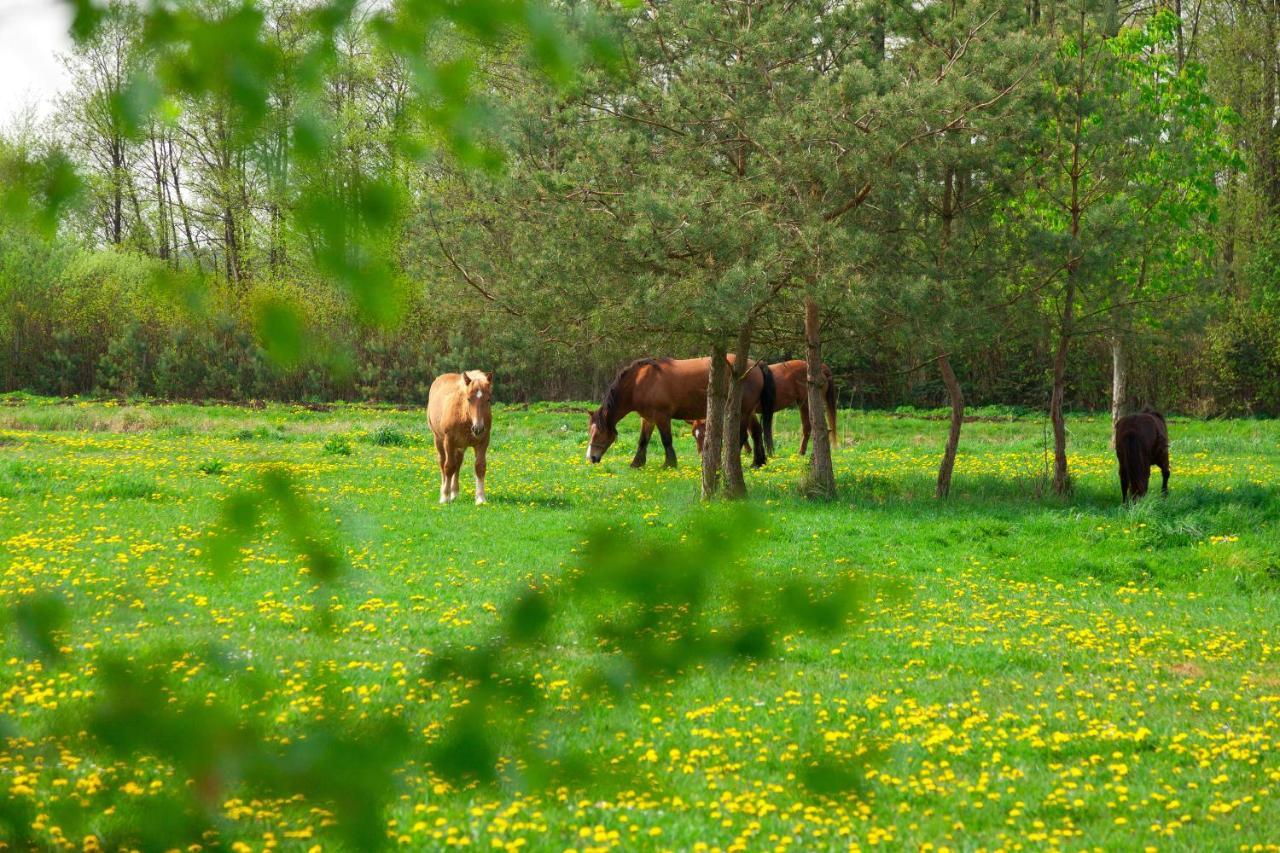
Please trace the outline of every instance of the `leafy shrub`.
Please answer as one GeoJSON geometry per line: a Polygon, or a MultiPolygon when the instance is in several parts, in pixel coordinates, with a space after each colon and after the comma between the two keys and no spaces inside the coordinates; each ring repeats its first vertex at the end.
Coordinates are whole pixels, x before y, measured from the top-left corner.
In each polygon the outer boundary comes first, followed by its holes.
{"type": "Polygon", "coordinates": [[[407,435],[392,425],[382,425],[369,434],[368,440],[374,445],[382,447],[400,447],[409,445],[411,441],[407,435]]]}
{"type": "Polygon", "coordinates": [[[154,393],[154,367],[156,343],[136,319],[127,325],[122,334],[109,342],[106,351],[98,363],[96,380],[99,392],[125,397],[134,395],[154,393]]]}
{"type": "Polygon", "coordinates": [[[323,447],[323,452],[328,455],[333,455],[350,456],[352,453],[352,447],[349,439],[344,436],[334,434],[329,437],[323,447]]]}
{"type": "Polygon", "coordinates": [[[226,469],[226,463],[221,460],[213,459],[201,463],[197,466],[197,470],[203,474],[213,476],[218,476],[224,473],[226,469]]]}
{"type": "Polygon", "coordinates": [[[1226,410],[1249,414],[1280,415],[1280,313],[1266,309],[1256,309],[1246,305],[1237,307],[1227,318],[1209,331],[1209,361],[1215,384],[1215,395],[1226,410]]]}

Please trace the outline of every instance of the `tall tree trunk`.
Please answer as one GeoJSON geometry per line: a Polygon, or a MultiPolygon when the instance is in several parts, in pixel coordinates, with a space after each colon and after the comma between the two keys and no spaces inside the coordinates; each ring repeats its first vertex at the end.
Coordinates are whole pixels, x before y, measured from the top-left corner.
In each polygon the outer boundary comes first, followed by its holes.
{"type": "MultiPolygon", "coordinates": [[[[948,496],[963,422],[964,410],[963,393],[949,361],[949,354],[943,353],[938,360],[939,370],[948,394],[951,410],[949,434],[937,478],[935,497],[940,499],[948,496]]],[[[942,237],[939,258],[940,278],[945,279],[948,269],[947,251],[951,241],[956,213],[957,183],[957,171],[949,164],[944,169],[941,213],[942,237]]]]}
{"type": "Polygon", "coordinates": [[[741,446],[741,430],[743,425],[741,415],[742,383],[749,370],[749,352],[753,325],[749,319],[739,330],[733,368],[725,397],[725,405],[722,448],[725,498],[738,499],[745,497],[747,492],[742,465],[741,446]]]}
{"type": "Polygon", "coordinates": [[[167,219],[166,197],[167,191],[166,170],[161,163],[156,134],[156,127],[153,121],[149,127],[149,140],[152,157],[152,166],[156,203],[157,235],[157,251],[161,260],[168,261],[170,257],[169,234],[169,225],[167,219]]]}
{"type": "Polygon", "coordinates": [[[122,147],[122,143],[118,140],[113,139],[111,143],[112,178],[112,200],[110,224],[110,241],[117,246],[122,243],[123,217],[123,177],[124,169],[122,147]]]}
{"type": "MultiPolygon", "coordinates": [[[[1066,284],[1053,370],[1053,380],[1050,404],[1050,413],[1054,434],[1054,469],[1052,487],[1055,495],[1067,495],[1071,489],[1066,446],[1067,442],[1064,406],[1067,360],[1071,340],[1074,330],[1074,312],[1080,257],[1080,240],[1083,212],[1080,179],[1083,172],[1082,159],[1082,141],[1085,81],[1085,67],[1087,51],[1082,48],[1078,52],[1078,69],[1075,92],[1075,113],[1072,158],[1070,177],[1071,192],[1069,210],[1071,217],[1069,255],[1066,266],[1066,284]]],[[[1082,9],[1080,23],[1080,33],[1085,32],[1084,13],[1082,9]]]]}
{"type": "Polygon", "coordinates": [[[806,298],[804,327],[806,344],[807,393],[811,427],[812,452],[807,491],[813,497],[828,499],[835,497],[835,481],[830,440],[826,418],[826,380],[822,365],[821,340],[818,306],[812,298],[806,298]]]}
{"type": "Polygon", "coordinates": [[[1110,344],[1112,359],[1112,389],[1111,416],[1113,428],[1113,435],[1116,422],[1125,414],[1128,407],[1127,370],[1127,363],[1125,347],[1125,331],[1118,330],[1111,335],[1110,344]]]}
{"type": "Polygon", "coordinates": [[[187,241],[187,246],[198,272],[202,270],[198,249],[194,236],[187,205],[182,197],[180,174],[177,158],[173,149],[173,142],[170,138],[167,142],[169,164],[176,203],[183,223],[183,228],[187,241]]]}
{"type": "Polygon", "coordinates": [[[1277,117],[1277,111],[1280,104],[1280,59],[1276,54],[1280,47],[1280,22],[1276,19],[1280,12],[1280,0],[1273,0],[1264,6],[1266,56],[1264,66],[1264,87],[1262,109],[1262,116],[1264,123],[1259,149],[1262,161],[1262,187],[1272,215],[1280,214],[1280,121],[1277,117]]]}
{"type": "Polygon", "coordinates": [[[718,342],[712,348],[710,376],[707,394],[707,409],[702,458],[701,494],[703,501],[714,500],[720,492],[721,462],[725,414],[725,397],[729,378],[725,346],[718,342]]]}
{"type": "Polygon", "coordinates": [[[1064,411],[1066,372],[1070,340],[1073,332],[1076,273],[1074,262],[1068,269],[1065,302],[1059,328],[1058,340],[1053,366],[1053,380],[1050,407],[1050,414],[1054,435],[1054,463],[1052,487],[1055,494],[1067,495],[1071,488],[1066,447],[1067,439],[1064,411]]]}
{"type": "Polygon", "coordinates": [[[949,494],[952,474],[960,438],[964,414],[964,400],[961,388],[950,364],[948,354],[943,354],[938,360],[939,369],[948,393],[951,407],[950,430],[942,461],[939,469],[935,494],[936,498],[946,498],[949,494]]]}

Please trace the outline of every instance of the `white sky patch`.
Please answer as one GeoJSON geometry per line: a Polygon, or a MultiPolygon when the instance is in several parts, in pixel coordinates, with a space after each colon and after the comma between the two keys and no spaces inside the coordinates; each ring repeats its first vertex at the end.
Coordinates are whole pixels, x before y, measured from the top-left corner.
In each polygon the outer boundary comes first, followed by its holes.
{"type": "Polygon", "coordinates": [[[10,127],[16,117],[29,106],[35,107],[37,117],[44,118],[53,113],[55,96],[67,87],[68,76],[58,56],[69,51],[72,44],[68,31],[71,18],[70,5],[62,0],[0,0],[0,128],[10,127]]]}

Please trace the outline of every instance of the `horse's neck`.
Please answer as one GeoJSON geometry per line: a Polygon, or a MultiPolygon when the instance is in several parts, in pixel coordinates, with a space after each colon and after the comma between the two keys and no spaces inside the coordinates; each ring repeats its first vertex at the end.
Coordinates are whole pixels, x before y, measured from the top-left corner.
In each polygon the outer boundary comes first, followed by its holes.
{"type": "Polygon", "coordinates": [[[636,411],[633,405],[619,402],[611,411],[608,420],[607,427],[612,430],[616,428],[617,424],[627,415],[636,411]]]}

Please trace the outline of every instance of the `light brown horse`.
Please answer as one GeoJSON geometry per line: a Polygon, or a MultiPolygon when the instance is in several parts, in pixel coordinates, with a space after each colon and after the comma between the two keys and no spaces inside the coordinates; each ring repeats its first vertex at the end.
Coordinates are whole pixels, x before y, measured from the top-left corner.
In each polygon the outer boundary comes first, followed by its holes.
{"type": "Polygon", "coordinates": [[[491,433],[492,374],[479,371],[470,371],[460,374],[455,373],[443,374],[435,379],[429,391],[428,418],[434,437],[441,473],[440,503],[447,503],[456,498],[459,492],[458,478],[467,447],[474,448],[476,491],[475,501],[477,505],[485,503],[484,480],[486,469],[486,455],[491,433]]]}
{"type": "MultiPolygon", "coordinates": [[[[796,359],[769,365],[777,389],[774,412],[798,405],[800,410],[802,430],[802,439],[799,452],[803,456],[806,452],[811,432],[811,422],[809,412],[807,378],[807,365],[804,360],[796,359]]],[[[836,416],[836,395],[831,369],[823,363],[822,368],[826,382],[825,397],[826,421],[833,445],[838,443],[836,416]]],[[[764,415],[763,432],[768,454],[774,455],[773,428],[773,412],[764,415]]]]}
{"type": "Polygon", "coordinates": [[[1170,473],[1169,458],[1169,441],[1166,421],[1161,413],[1148,409],[1142,412],[1121,417],[1116,421],[1114,437],[1122,490],[1122,501],[1126,503],[1147,494],[1151,467],[1158,466],[1162,473],[1162,493],[1167,494],[1170,473]]]}
{"type": "MultiPolygon", "coordinates": [[[[655,425],[660,434],[665,452],[665,466],[670,467],[677,465],[671,430],[672,419],[691,421],[704,417],[711,362],[709,357],[691,359],[649,358],[637,360],[621,370],[609,388],[599,409],[590,415],[588,444],[586,459],[597,464],[617,438],[617,425],[628,413],[636,412],[644,420],[632,467],[642,467],[646,461],[648,443],[655,425]]],[[[754,467],[761,467],[766,461],[760,423],[753,418],[754,412],[772,413],[773,381],[764,365],[757,362],[752,365],[742,380],[741,418],[743,435],[750,425],[755,440],[754,467]]]]}

